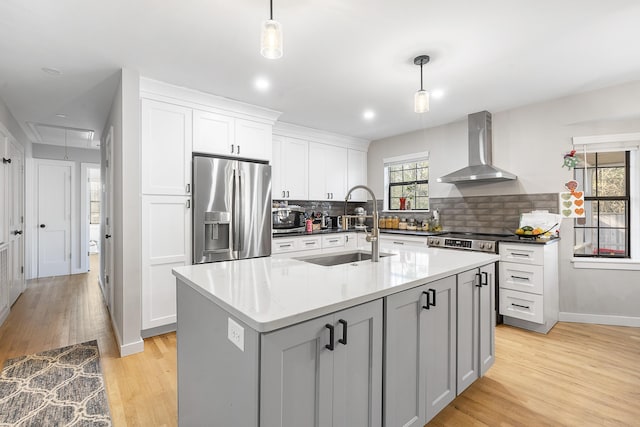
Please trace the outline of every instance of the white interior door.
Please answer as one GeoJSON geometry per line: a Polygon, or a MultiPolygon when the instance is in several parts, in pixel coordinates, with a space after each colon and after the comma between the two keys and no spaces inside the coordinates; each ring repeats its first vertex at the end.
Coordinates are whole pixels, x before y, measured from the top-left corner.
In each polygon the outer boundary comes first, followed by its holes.
{"type": "Polygon", "coordinates": [[[113,177],[112,161],[113,155],[113,128],[111,126],[104,143],[105,147],[103,166],[104,170],[104,174],[102,181],[102,195],[101,202],[102,214],[101,228],[103,232],[101,240],[101,252],[100,259],[102,260],[101,271],[101,283],[107,306],[111,313],[114,296],[113,293],[112,279],[113,275],[113,252],[112,235],[113,177]]]}
{"type": "Polygon", "coordinates": [[[71,225],[72,197],[71,189],[74,176],[74,163],[65,161],[39,160],[37,165],[38,221],[38,277],[66,275],[71,273],[71,225]]]}
{"type": "Polygon", "coordinates": [[[11,265],[12,279],[10,285],[10,304],[13,304],[25,288],[24,262],[24,158],[22,151],[15,143],[11,143],[9,148],[11,160],[9,172],[9,184],[8,188],[9,194],[9,240],[11,255],[11,265]]]}

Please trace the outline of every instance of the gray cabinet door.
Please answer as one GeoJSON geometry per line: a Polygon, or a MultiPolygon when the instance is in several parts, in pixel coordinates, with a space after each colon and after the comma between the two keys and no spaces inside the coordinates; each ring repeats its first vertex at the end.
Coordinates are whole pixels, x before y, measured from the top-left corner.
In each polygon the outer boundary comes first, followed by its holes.
{"type": "Polygon", "coordinates": [[[270,333],[261,335],[260,427],[332,426],[333,355],[331,351],[325,347],[329,342],[329,330],[325,326],[332,323],[333,316],[329,315],[270,333]]]}
{"type": "Polygon", "coordinates": [[[382,414],[382,299],[266,334],[261,336],[260,427],[283,426],[364,426],[380,426],[382,414]],[[329,324],[334,328],[333,351],[326,346],[331,344],[329,324]]]}
{"type": "Polygon", "coordinates": [[[480,292],[479,311],[479,332],[480,336],[479,345],[479,352],[480,376],[483,376],[493,364],[495,359],[495,324],[496,320],[495,289],[495,264],[490,264],[480,268],[481,275],[484,275],[483,282],[487,286],[483,286],[480,292]]]}
{"type": "MultiPolygon", "coordinates": [[[[457,394],[461,393],[472,383],[479,378],[479,344],[480,332],[479,328],[480,310],[481,278],[478,268],[458,274],[457,298],[458,302],[457,311],[457,351],[458,355],[457,364],[457,394]]],[[[484,295],[489,292],[483,288],[484,295]]]]}
{"type": "Polygon", "coordinates": [[[384,425],[389,427],[402,426],[422,427],[425,423],[425,393],[426,379],[424,354],[425,350],[426,332],[425,319],[422,313],[427,297],[422,292],[428,292],[428,286],[423,286],[391,295],[385,298],[385,370],[384,393],[384,425]]]}
{"type": "Polygon", "coordinates": [[[333,320],[335,327],[335,338],[333,391],[333,426],[356,427],[381,427],[382,408],[382,300],[378,300],[351,308],[335,314],[333,320]],[[344,344],[345,332],[346,330],[346,344],[344,344]]]}
{"type": "Polygon", "coordinates": [[[431,303],[436,303],[427,310],[422,310],[422,316],[425,320],[426,326],[426,336],[423,357],[426,362],[426,418],[425,423],[429,421],[456,397],[456,392],[456,292],[456,276],[451,276],[426,285],[430,294],[435,294],[435,298],[431,297],[431,303]]]}

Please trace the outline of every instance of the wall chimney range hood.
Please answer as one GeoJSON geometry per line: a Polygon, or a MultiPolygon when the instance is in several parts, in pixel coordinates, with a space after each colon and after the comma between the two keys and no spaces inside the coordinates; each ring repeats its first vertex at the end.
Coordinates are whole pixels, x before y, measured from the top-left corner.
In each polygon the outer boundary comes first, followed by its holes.
{"type": "Polygon", "coordinates": [[[457,184],[479,182],[485,182],[514,180],[518,177],[511,173],[498,168],[492,165],[492,137],[491,114],[487,111],[483,111],[468,115],[468,130],[469,166],[463,168],[448,174],[437,179],[437,182],[457,184]]]}

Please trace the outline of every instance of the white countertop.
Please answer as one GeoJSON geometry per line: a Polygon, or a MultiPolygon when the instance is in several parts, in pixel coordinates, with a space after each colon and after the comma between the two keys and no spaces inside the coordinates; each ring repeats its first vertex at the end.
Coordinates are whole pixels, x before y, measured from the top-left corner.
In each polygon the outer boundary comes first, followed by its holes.
{"type": "Polygon", "coordinates": [[[173,274],[202,295],[220,306],[258,332],[267,332],[380,298],[388,295],[500,260],[498,255],[482,253],[432,248],[381,248],[381,253],[393,253],[393,256],[381,257],[378,263],[367,261],[326,267],[290,258],[267,257],[196,265],[174,268],[173,274]]]}

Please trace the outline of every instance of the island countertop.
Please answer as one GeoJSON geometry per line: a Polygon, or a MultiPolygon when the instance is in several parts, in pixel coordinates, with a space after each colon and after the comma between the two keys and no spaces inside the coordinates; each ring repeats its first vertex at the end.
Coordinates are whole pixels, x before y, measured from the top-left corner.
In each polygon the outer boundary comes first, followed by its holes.
{"type": "Polygon", "coordinates": [[[179,267],[173,269],[174,276],[258,332],[268,332],[370,301],[487,264],[498,261],[499,255],[476,252],[458,251],[435,248],[414,248],[408,249],[383,247],[380,252],[393,255],[381,257],[378,263],[363,261],[327,267],[313,264],[293,258],[266,257],[179,267]]]}

